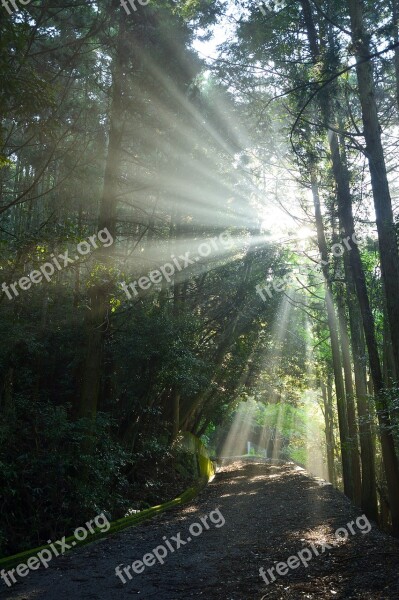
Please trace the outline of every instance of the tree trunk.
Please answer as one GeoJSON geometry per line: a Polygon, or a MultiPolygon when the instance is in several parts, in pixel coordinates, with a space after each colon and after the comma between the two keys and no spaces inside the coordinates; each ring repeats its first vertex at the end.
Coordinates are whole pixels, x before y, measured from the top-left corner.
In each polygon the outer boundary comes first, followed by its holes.
{"type": "Polygon", "coordinates": [[[332,406],[331,399],[328,397],[325,383],[322,380],[320,384],[321,388],[324,408],[325,428],[326,445],[327,463],[329,481],[335,486],[336,483],[334,456],[334,451],[335,445],[332,412],[332,406]]]}
{"type": "MultiPolygon", "coordinates": [[[[116,233],[116,208],[118,192],[118,176],[120,172],[121,158],[121,144],[124,126],[123,119],[123,95],[124,67],[126,59],[125,51],[125,19],[121,17],[120,22],[113,68],[113,80],[110,119],[109,140],[105,170],[103,188],[98,225],[99,230],[107,229],[115,241],[116,233]]],[[[104,343],[105,335],[109,330],[108,316],[109,308],[109,296],[113,282],[107,281],[94,284],[89,293],[90,307],[86,315],[86,327],[88,338],[87,349],[83,369],[78,416],[94,419],[97,411],[101,382],[104,343]]],[[[105,268],[110,261],[110,248],[100,248],[97,252],[98,261],[105,268]]],[[[100,273],[100,277],[104,280],[104,273],[100,273]]]]}
{"type": "Polygon", "coordinates": [[[319,250],[323,264],[322,268],[325,282],[328,325],[330,336],[334,376],[336,392],[338,415],[339,431],[341,446],[341,455],[343,476],[344,492],[351,500],[354,500],[354,493],[351,464],[351,456],[345,392],[342,370],[337,323],[328,271],[328,255],[323,222],[320,206],[320,201],[317,180],[314,167],[311,165],[311,181],[317,231],[317,237],[319,250]]]}
{"type": "Polygon", "coordinates": [[[357,506],[361,507],[361,492],[362,486],[359,453],[359,448],[357,419],[354,398],[354,390],[352,376],[352,369],[350,351],[350,342],[347,330],[347,326],[344,303],[344,296],[338,292],[337,296],[338,310],[338,315],[343,363],[345,384],[347,408],[348,426],[351,448],[351,463],[354,495],[353,500],[357,506]]]}
{"type": "Polygon", "coordinates": [[[378,511],[375,464],[375,447],[371,425],[372,417],[369,411],[367,389],[366,360],[366,351],[361,326],[361,317],[352,276],[349,266],[349,258],[346,253],[344,257],[347,286],[347,300],[351,337],[357,406],[359,421],[359,435],[361,456],[362,472],[361,507],[369,518],[378,522],[378,511]]]}
{"type": "MultiPolygon", "coordinates": [[[[351,248],[343,255],[347,295],[347,302],[352,345],[357,404],[359,419],[360,441],[362,469],[361,506],[371,519],[377,520],[378,516],[375,463],[375,450],[373,442],[367,397],[367,385],[365,369],[365,350],[362,332],[359,326],[360,319],[359,306],[356,297],[350,259],[350,255],[355,252],[357,257],[351,257],[357,261],[357,270],[361,272],[364,281],[364,275],[358,248],[353,240],[354,232],[354,224],[352,210],[352,199],[350,189],[350,181],[346,161],[344,146],[341,154],[337,135],[330,130],[329,140],[334,176],[337,187],[338,212],[341,232],[351,248]],[[347,235],[351,231],[351,236],[347,235]]],[[[368,304],[367,290],[365,285],[363,291],[366,295],[368,304]]],[[[373,318],[371,313],[369,317],[373,318]]]]}
{"type": "MultiPolygon", "coordinates": [[[[399,256],[394,225],[392,206],[389,188],[384,154],[381,137],[381,129],[378,116],[372,65],[370,58],[370,37],[365,31],[362,5],[360,0],[349,0],[348,3],[351,23],[352,39],[357,62],[356,68],[363,123],[367,154],[370,172],[379,241],[379,248],[382,277],[384,284],[390,330],[392,339],[392,349],[397,370],[399,366],[399,256]]],[[[396,501],[399,506],[399,496],[396,501]]],[[[399,531],[399,521],[397,525],[399,531]]]]}
{"type": "Polygon", "coordinates": [[[177,389],[174,388],[172,398],[172,440],[176,439],[180,430],[180,394],[177,389]]]}
{"type": "MultiPolygon", "coordinates": [[[[399,4],[398,0],[392,0],[392,22],[394,43],[397,44],[399,43],[399,4]]],[[[399,109],[399,45],[394,50],[395,81],[396,85],[396,100],[398,111],[399,109]]]]}
{"type": "MultiPolygon", "coordinates": [[[[349,406],[347,403],[342,376],[342,371],[335,311],[333,305],[333,298],[331,285],[329,281],[328,266],[324,263],[323,272],[326,284],[326,298],[329,330],[330,332],[337,400],[344,485],[344,491],[354,502],[358,504],[360,493],[360,467],[358,457],[354,456],[357,450],[350,448],[351,439],[355,440],[354,434],[356,426],[353,398],[348,398],[349,406]]],[[[309,0],[301,0],[301,4],[308,38],[310,51],[312,59],[315,64],[321,59],[317,32],[309,0]]],[[[314,202],[319,250],[323,261],[327,264],[327,249],[321,212],[318,188],[314,167],[312,165],[311,172],[313,198],[314,202]]],[[[353,385],[350,370],[350,359],[344,363],[347,388],[347,394],[353,385]]],[[[329,99],[322,97],[319,101],[324,120],[328,120],[329,108],[329,99]]]]}
{"type": "MultiPolygon", "coordinates": [[[[360,308],[368,353],[373,386],[376,399],[377,411],[380,427],[381,444],[392,512],[392,519],[395,524],[393,529],[399,533],[399,472],[393,437],[390,428],[390,419],[387,405],[382,394],[383,387],[383,380],[380,360],[375,332],[374,318],[370,306],[367,287],[358,245],[354,243],[348,252],[349,260],[360,308]]],[[[339,153],[339,146],[336,136],[331,136],[332,143],[333,165],[340,161],[339,176],[337,180],[338,190],[339,216],[343,231],[344,239],[356,239],[354,227],[354,222],[349,184],[349,175],[345,166],[342,162],[339,153]]]]}

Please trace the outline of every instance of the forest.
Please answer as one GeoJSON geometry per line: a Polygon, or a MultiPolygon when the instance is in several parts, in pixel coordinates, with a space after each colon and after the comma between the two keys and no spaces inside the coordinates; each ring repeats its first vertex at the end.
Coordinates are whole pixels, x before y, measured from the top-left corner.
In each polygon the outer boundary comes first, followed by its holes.
{"type": "MultiPolygon", "coordinates": [[[[205,447],[215,467],[226,457],[247,457],[249,467],[258,458],[268,464],[293,464],[330,483],[387,536],[399,537],[399,0],[183,0],[3,0],[0,9],[0,459],[0,558],[9,557],[72,533],[77,526],[100,514],[111,523],[173,499],[197,481],[199,472],[188,446],[205,447]]],[[[335,598],[395,598],[390,595],[352,595],[347,592],[335,598]]],[[[184,598],[165,591],[155,599],[184,598]]],[[[216,593],[208,598],[234,598],[216,593]]]]}

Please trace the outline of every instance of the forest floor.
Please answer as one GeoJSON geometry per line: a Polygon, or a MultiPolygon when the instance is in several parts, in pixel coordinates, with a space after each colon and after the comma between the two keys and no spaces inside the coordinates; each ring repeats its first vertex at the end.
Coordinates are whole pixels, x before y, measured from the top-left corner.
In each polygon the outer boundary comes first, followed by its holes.
{"type": "Polygon", "coordinates": [[[294,464],[273,464],[262,462],[233,461],[222,468],[215,478],[194,501],[189,504],[53,560],[47,570],[31,571],[29,575],[11,588],[6,588],[2,582],[1,598],[24,600],[95,599],[108,600],[137,597],[147,600],[185,600],[189,598],[203,598],[207,600],[333,599],[355,599],[370,600],[399,598],[399,541],[381,532],[375,525],[367,534],[364,520],[355,521],[362,513],[328,483],[310,476],[294,464]],[[174,547],[174,552],[169,551],[162,564],[148,565],[140,575],[130,571],[132,577],[124,585],[114,572],[117,565],[125,567],[167,541],[174,547]],[[307,567],[297,558],[299,565],[281,576],[275,572],[276,563],[282,562],[299,553],[305,558],[312,554],[307,567]],[[199,533],[200,527],[188,528],[208,514],[208,530],[202,521],[203,532],[186,542],[190,532],[199,533]],[[268,586],[259,575],[260,566],[267,572],[272,566],[274,579],[268,586]],[[344,527],[348,533],[347,539],[338,541],[335,531],[344,527]],[[176,549],[178,539],[187,543],[176,549]],[[322,546],[326,541],[331,547],[322,546]]]}

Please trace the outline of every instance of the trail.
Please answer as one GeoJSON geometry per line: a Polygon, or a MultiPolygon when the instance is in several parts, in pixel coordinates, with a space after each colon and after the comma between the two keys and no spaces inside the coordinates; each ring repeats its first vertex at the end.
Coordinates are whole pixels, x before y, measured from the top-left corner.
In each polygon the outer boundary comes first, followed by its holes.
{"type": "Polygon", "coordinates": [[[370,532],[364,533],[354,524],[347,540],[338,541],[334,533],[362,514],[345,497],[323,481],[313,478],[293,464],[278,465],[256,462],[235,461],[223,467],[211,484],[190,504],[53,560],[48,569],[31,572],[22,582],[1,591],[0,598],[24,600],[94,599],[139,598],[147,600],[185,600],[189,598],[203,598],[207,600],[251,600],[315,598],[354,599],[370,600],[399,598],[399,542],[381,532],[374,524],[370,532]],[[167,555],[164,563],[146,567],[142,574],[135,574],[123,584],[115,574],[115,566],[128,566],[165,542],[164,535],[168,539],[193,537],[190,541],[167,555]],[[313,543],[320,556],[313,555],[306,568],[302,563],[284,575],[275,574],[275,580],[267,586],[259,574],[259,567],[267,570],[309,546],[313,543]],[[208,514],[208,528],[196,537],[190,536],[189,527],[208,514]],[[322,542],[328,543],[333,547],[322,552],[322,542]],[[221,513],[226,523],[218,517],[221,513]]]}

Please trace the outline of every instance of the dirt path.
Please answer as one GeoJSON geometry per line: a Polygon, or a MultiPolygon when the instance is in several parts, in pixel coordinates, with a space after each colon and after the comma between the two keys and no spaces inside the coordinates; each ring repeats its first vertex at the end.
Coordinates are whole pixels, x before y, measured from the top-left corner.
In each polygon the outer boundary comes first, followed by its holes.
{"type": "Polygon", "coordinates": [[[355,521],[362,514],[352,507],[345,497],[323,482],[313,479],[292,465],[236,462],[224,468],[195,501],[186,506],[54,560],[47,570],[33,571],[19,583],[8,589],[2,582],[1,598],[23,600],[98,599],[105,600],[136,597],[148,600],[186,600],[190,598],[203,598],[207,600],[328,599],[355,599],[370,600],[399,598],[399,542],[382,533],[374,527],[367,534],[365,520],[355,521]],[[131,572],[131,580],[124,574],[126,585],[115,575],[115,567],[122,564],[122,569],[164,543],[167,553],[164,564],[148,565],[140,575],[131,572]],[[291,560],[291,565],[301,563],[294,568],[278,567],[283,574],[276,573],[276,563],[282,562],[306,549],[303,559],[312,554],[307,569],[299,558],[291,560]],[[260,567],[271,570],[275,580],[267,586],[259,574],[260,567]],[[343,526],[348,532],[348,540],[338,542],[334,532],[343,526]],[[186,541],[189,536],[193,539],[176,549],[181,540],[186,541]],[[166,540],[174,550],[172,554],[166,547],[166,540]],[[352,521],[352,534],[346,525],[352,521]],[[324,541],[332,546],[323,550],[324,541]],[[316,557],[313,548],[320,554],[316,557]]]}

